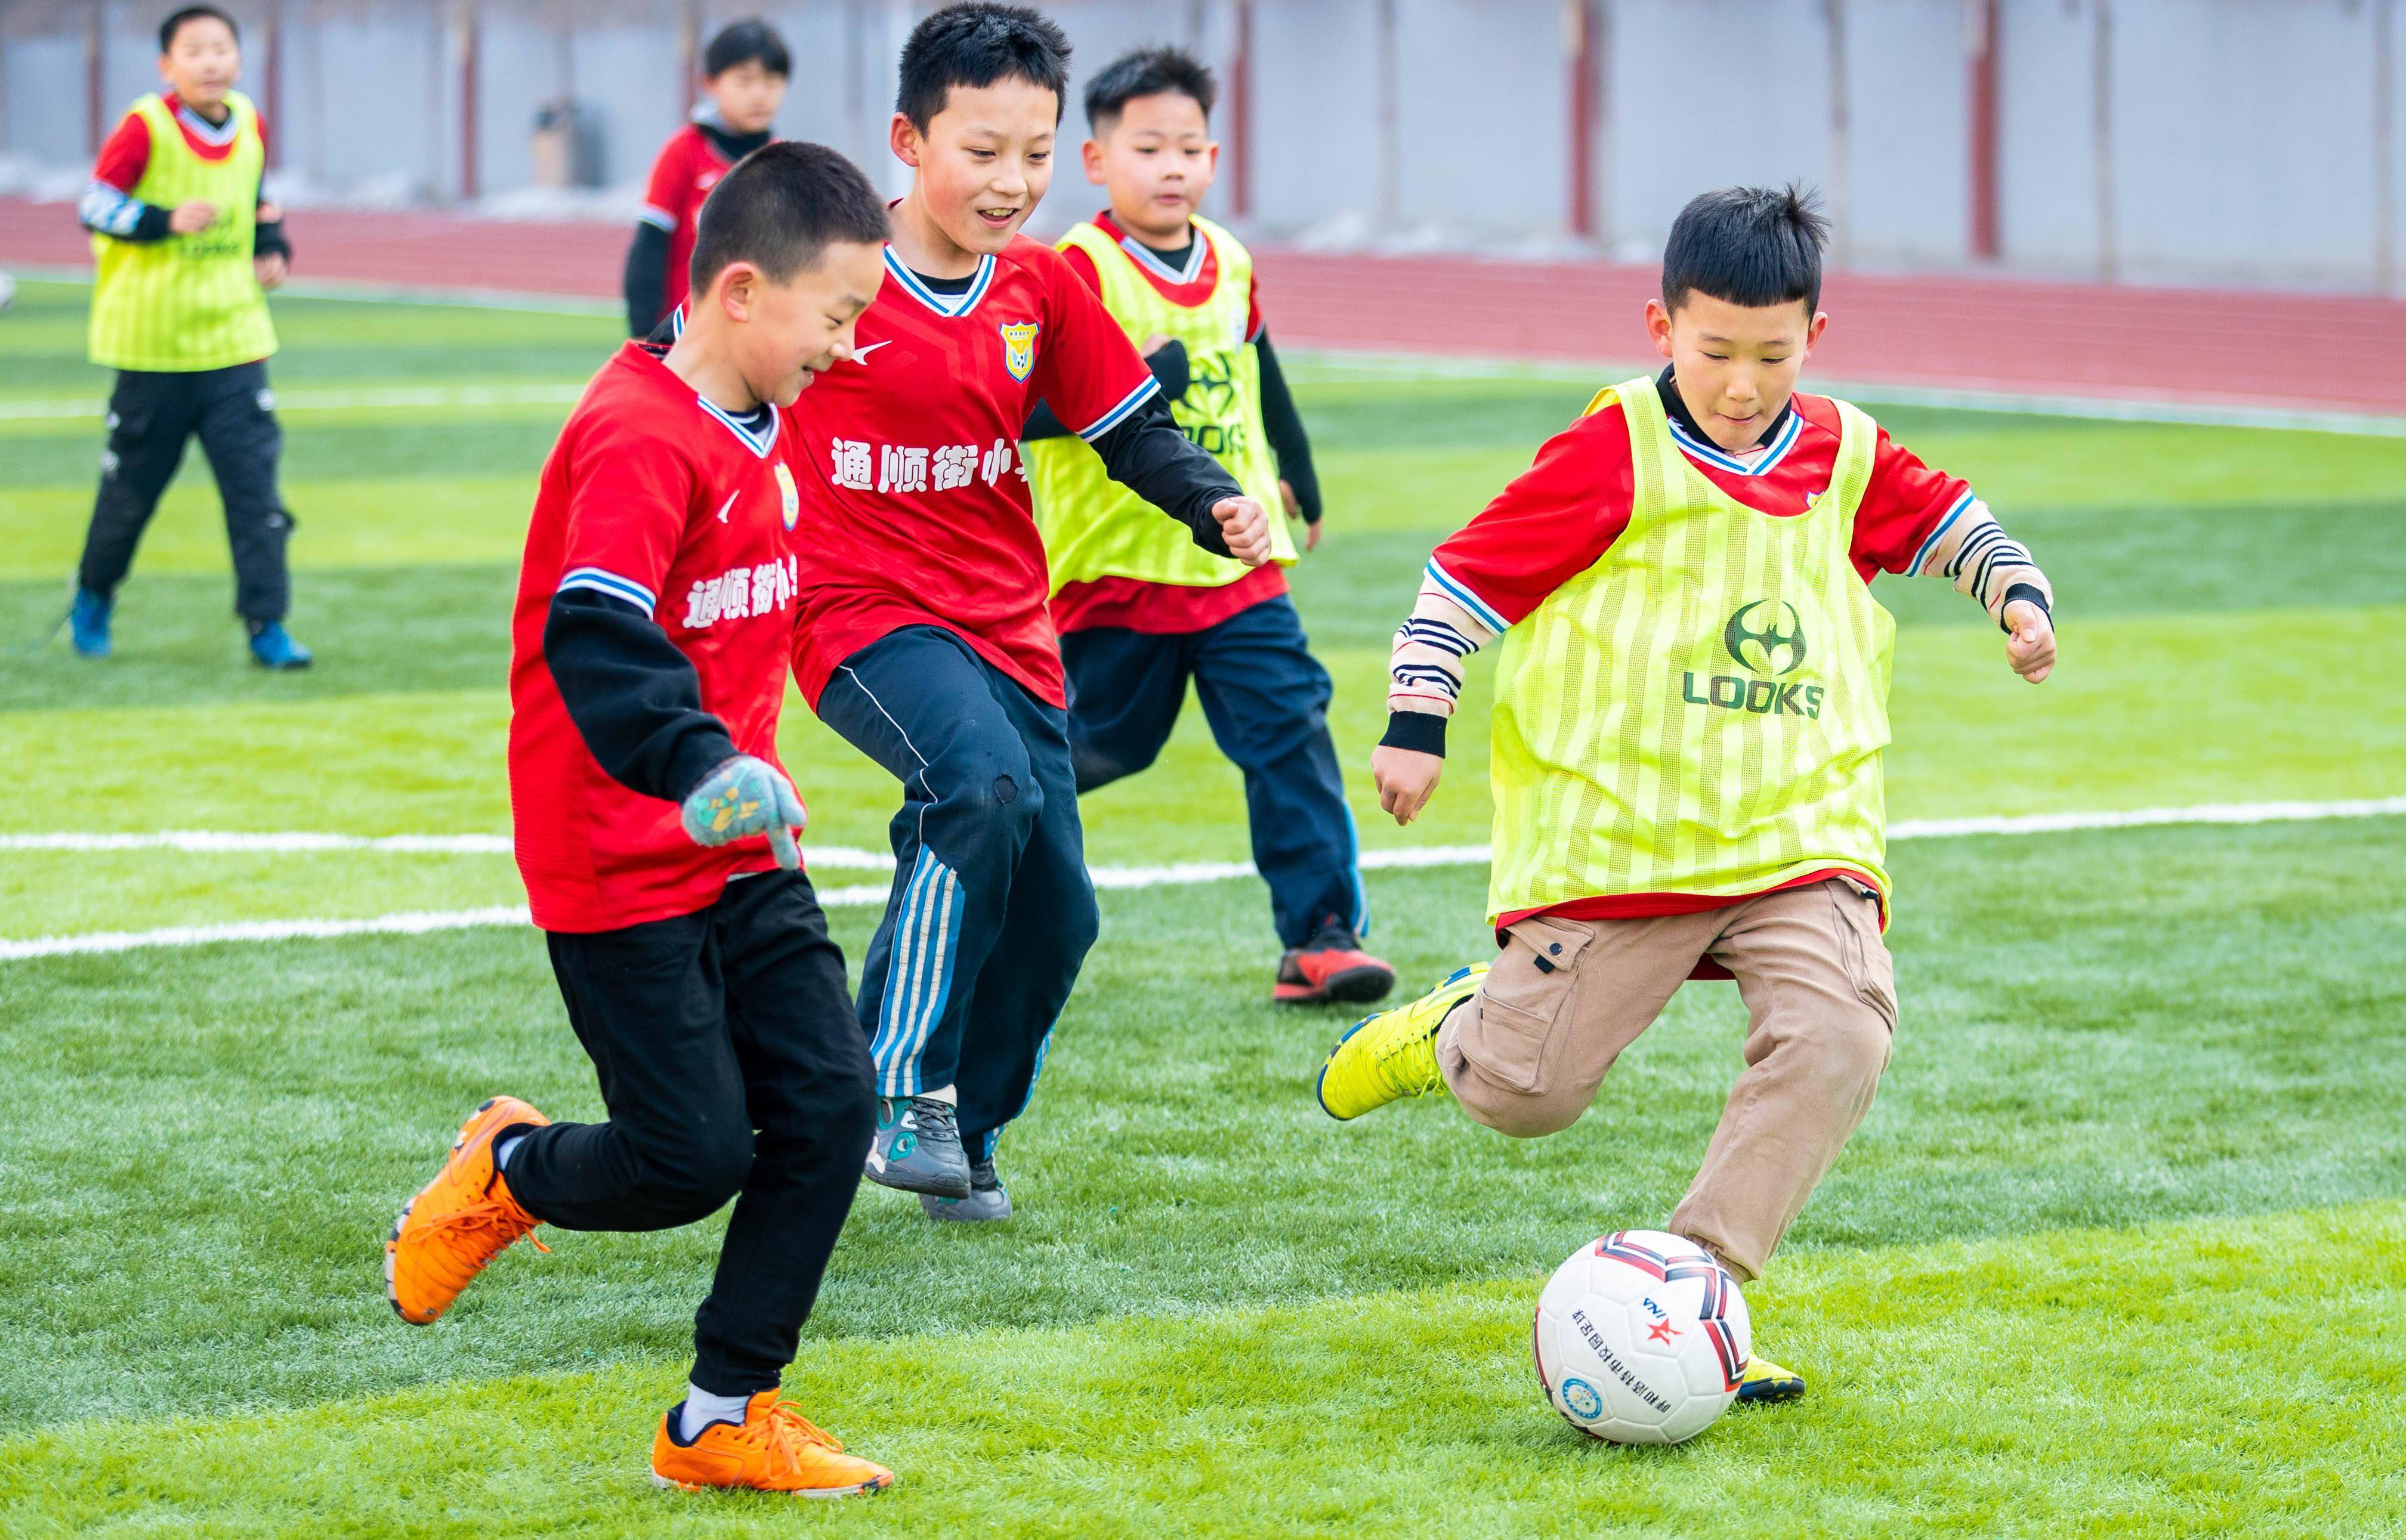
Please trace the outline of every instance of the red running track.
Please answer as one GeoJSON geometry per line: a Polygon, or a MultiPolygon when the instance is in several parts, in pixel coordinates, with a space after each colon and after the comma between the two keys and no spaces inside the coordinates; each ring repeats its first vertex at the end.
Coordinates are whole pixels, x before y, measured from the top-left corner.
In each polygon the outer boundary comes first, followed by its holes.
{"type": "MultiPolygon", "coordinates": [[[[1823,304],[1834,318],[1815,360],[1816,373],[1860,383],[2406,416],[2406,302],[2360,296],[2145,288],[1968,276],[1837,276],[1829,280],[1823,304]]],[[[1266,248],[1257,260],[1279,338],[1290,346],[1565,362],[1624,361],[1651,356],[1639,318],[1656,273],[1639,265],[1325,255],[1266,248]]],[[[629,232],[595,223],[522,224],[430,214],[322,211],[297,211],[289,219],[303,276],[366,283],[613,298],[629,232]]],[[[70,205],[0,199],[0,263],[84,264],[90,258],[70,205]]]]}

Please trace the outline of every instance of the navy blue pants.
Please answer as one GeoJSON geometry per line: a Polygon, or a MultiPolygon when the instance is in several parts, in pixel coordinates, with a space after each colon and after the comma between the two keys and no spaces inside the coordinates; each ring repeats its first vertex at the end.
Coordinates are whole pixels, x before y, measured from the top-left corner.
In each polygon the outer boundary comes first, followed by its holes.
{"type": "Polygon", "coordinates": [[[1069,687],[1069,732],[1078,791],[1089,791],[1152,765],[1177,721],[1191,676],[1214,740],[1244,775],[1254,864],[1269,885],[1274,924],[1283,946],[1299,947],[1332,915],[1361,936],[1368,926],[1366,896],[1358,873],[1358,843],[1325,714],[1332,695],[1329,676],[1313,657],[1291,600],[1281,594],[1197,632],[1154,635],[1114,627],[1072,631],[1060,640],[1069,687]]]}
{"type": "Polygon", "coordinates": [[[971,1160],[991,1159],[998,1131],[1027,1106],[1054,1026],[1097,932],[1099,915],[1085,865],[1065,713],[1040,700],[947,630],[925,626],[901,629],[851,656],[832,674],[816,706],[821,719],[899,780],[905,798],[889,829],[897,868],[893,890],[867,954],[856,1007],[884,1096],[900,1096],[956,1085],[960,1130],[971,1160]]]}

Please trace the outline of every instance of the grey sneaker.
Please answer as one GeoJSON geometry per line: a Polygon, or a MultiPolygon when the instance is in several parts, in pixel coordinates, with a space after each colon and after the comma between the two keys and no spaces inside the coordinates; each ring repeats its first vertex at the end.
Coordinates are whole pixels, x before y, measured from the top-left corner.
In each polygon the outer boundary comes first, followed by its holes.
{"type": "Polygon", "coordinates": [[[955,1199],[941,1198],[922,1194],[920,1200],[924,1210],[932,1220],[951,1222],[984,1222],[1009,1219],[1012,1211],[1010,1196],[998,1179],[994,1163],[990,1160],[969,1166],[970,1190],[967,1197],[955,1199]]]}
{"type": "Polygon", "coordinates": [[[880,1098],[877,1131],[865,1162],[865,1177],[881,1186],[941,1197],[966,1199],[971,1194],[971,1172],[958,1132],[955,1108],[927,1097],[880,1098]]]}

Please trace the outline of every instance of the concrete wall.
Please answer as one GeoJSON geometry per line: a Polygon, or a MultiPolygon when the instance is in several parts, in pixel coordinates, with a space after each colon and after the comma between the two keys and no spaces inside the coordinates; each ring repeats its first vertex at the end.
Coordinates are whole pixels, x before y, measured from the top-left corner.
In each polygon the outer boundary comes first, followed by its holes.
{"type": "MultiPolygon", "coordinates": [[[[1651,254],[1684,200],[1714,184],[1801,179],[1821,188],[1840,225],[1843,260],[1863,266],[1957,265],[1971,260],[1972,184],[1966,0],[1256,0],[1251,7],[1252,137],[1227,150],[1216,211],[1232,218],[1241,159],[1252,230],[1310,243],[1651,254]],[[1592,14],[1591,231],[1575,237],[1572,41],[1592,14]]],[[[2406,166],[2391,147],[2406,75],[2395,36],[2406,0],[2000,0],[1997,208],[2003,262],[2034,273],[2393,287],[2405,241],[2406,166]]],[[[285,170],[315,194],[455,200],[466,187],[462,58],[472,15],[476,36],[474,191],[502,201],[531,179],[529,135],[539,106],[571,94],[592,114],[600,179],[625,204],[684,109],[686,33],[757,9],[782,27],[798,62],[780,132],[836,144],[897,192],[907,176],[885,149],[897,50],[927,0],[240,0],[251,92],[263,98],[272,40],[284,48],[277,121],[285,170]]],[[[154,80],[152,19],[163,1],[0,0],[0,155],[60,174],[88,157],[90,39],[97,37],[104,124],[154,80]]],[[[1139,43],[1180,41],[1228,74],[1241,35],[1236,0],[1079,0],[1053,7],[1075,45],[1078,79],[1139,43]]],[[[1066,152],[1039,232],[1083,215],[1097,199],[1066,152]]],[[[1083,127],[1074,85],[1065,126],[1072,144],[1083,127]]]]}

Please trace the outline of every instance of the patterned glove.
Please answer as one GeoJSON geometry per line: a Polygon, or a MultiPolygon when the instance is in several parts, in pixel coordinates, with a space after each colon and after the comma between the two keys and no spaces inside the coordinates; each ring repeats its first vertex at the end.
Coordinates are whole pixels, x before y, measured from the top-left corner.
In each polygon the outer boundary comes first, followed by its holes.
{"type": "Polygon", "coordinates": [[[682,806],[682,827],[692,841],[702,847],[717,847],[749,836],[766,834],[777,865],[785,870],[799,870],[801,860],[794,834],[806,827],[806,813],[789,780],[773,766],[756,756],[739,755],[719,764],[688,794],[682,806]]]}

